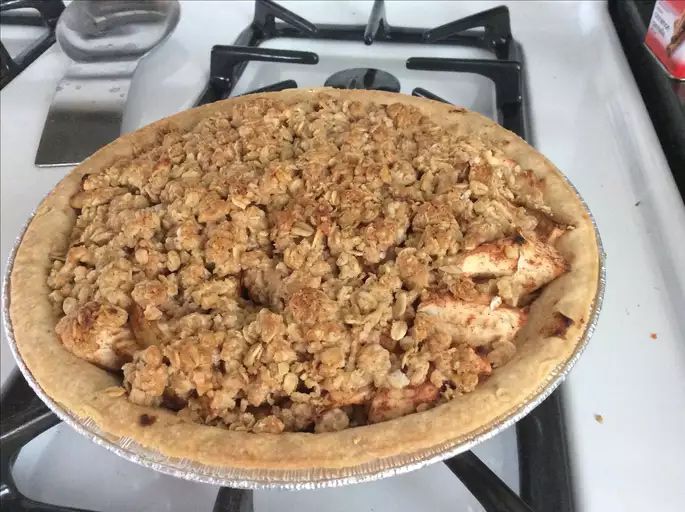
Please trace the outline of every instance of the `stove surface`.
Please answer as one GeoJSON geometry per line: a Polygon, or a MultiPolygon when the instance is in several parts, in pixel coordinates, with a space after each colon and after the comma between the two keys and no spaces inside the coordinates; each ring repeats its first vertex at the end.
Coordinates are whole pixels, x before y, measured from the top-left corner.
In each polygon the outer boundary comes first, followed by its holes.
{"type": "MultiPolygon", "coordinates": [[[[289,64],[277,64],[269,62],[249,62],[232,95],[240,95],[265,86],[288,79],[294,79],[300,87],[321,87],[331,75],[339,71],[354,68],[378,68],[392,75],[400,81],[400,92],[410,94],[415,87],[422,87],[450,102],[459,105],[464,105],[493,119],[498,118],[495,106],[495,89],[492,81],[480,75],[442,71],[408,70],[405,65],[407,57],[426,57],[488,59],[494,60],[492,53],[484,49],[449,46],[432,46],[413,44],[394,44],[378,42],[369,47],[364,47],[360,53],[360,42],[305,40],[278,38],[264,42],[262,48],[282,48],[314,52],[319,55],[319,63],[315,65],[289,64]]],[[[391,9],[391,2],[386,9],[391,9]]]]}
{"type": "MultiPolygon", "coordinates": [[[[211,511],[218,488],[207,484],[185,481],[143,468],[87,441],[66,425],[61,424],[35,438],[21,453],[13,471],[20,491],[33,499],[48,503],[90,509],[105,512],[142,511],[211,511]]],[[[483,511],[480,505],[444,464],[436,464],[411,473],[368,483],[329,489],[297,491],[280,491],[276,490],[256,491],[254,495],[255,512],[307,511],[348,512],[353,510],[386,511],[404,511],[429,510],[437,512],[455,511],[455,504],[459,504],[459,510],[477,512],[483,511]]],[[[477,448],[473,451],[514,490],[518,489],[515,432],[509,429],[477,448]]]]}
{"type": "MultiPolygon", "coordinates": [[[[578,511],[634,510],[680,510],[685,498],[682,433],[685,429],[685,317],[685,274],[678,262],[685,261],[685,210],[602,1],[551,3],[510,1],[512,32],[525,51],[534,144],[564,171],[588,203],[597,220],[607,254],[607,286],[603,310],[594,338],[564,387],[578,511]]],[[[39,436],[22,451],[14,471],[21,491],[33,499],[102,510],[210,510],[217,488],[161,475],[128,462],[87,441],[62,424],[39,436]]],[[[253,2],[184,2],[180,23],[171,38],[141,64],[129,96],[123,130],[128,131],[193,105],[206,85],[212,44],[230,44],[252,18],[253,2]]],[[[5,262],[17,235],[42,196],[67,172],[69,168],[38,169],[32,164],[49,104],[68,61],[55,46],[0,92],[1,257],[5,262]]],[[[288,78],[303,86],[321,85],[335,70],[375,66],[399,78],[402,93],[421,86],[446,99],[492,116],[493,87],[485,78],[402,69],[409,56],[487,57],[476,50],[398,45],[316,42],[275,38],[264,47],[314,51],[321,56],[317,66],[250,63],[236,89],[236,94],[288,78]]],[[[482,510],[444,465],[438,464],[406,475],[351,487],[299,492],[259,491],[255,494],[255,510],[482,510]]],[[[494,6],[500,2],[422,2],[419,10],[413,2],[386,2],[386,11],[390,25],[430,27],[494,6]]],[[[281,2],[311,21],[366,24],[371,2],[337,2],[332,10],[330,2],[281,2]]],[[[510,428],[474,450],[514,489],[518,487],[515,436],[510,428]]],[[[15,364],[3,339],[0,375],[4,381],[15,364]]]]}

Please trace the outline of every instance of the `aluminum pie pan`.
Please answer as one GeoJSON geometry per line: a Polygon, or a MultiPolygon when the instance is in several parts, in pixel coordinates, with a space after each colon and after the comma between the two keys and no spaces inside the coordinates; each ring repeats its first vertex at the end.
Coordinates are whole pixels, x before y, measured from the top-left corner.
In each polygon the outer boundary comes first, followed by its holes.
{"type": "Polygon", "coordinates": [[[299,490],[335,487],[373,481],[409,472],[452,457],[466,451],[506,429],[525,416],[548,397],[564,380],[585,349],[596,327],[603,301],[606,281],[605,255],[596,222],[585,202],[570,181],[564,176],[565,182],[573,191],[590,217],[593,226],[598,249],[598,279],[596,293],[591,305],[591,311],[583,334],[570,357],[553,371],[551,379],[542,385],[515,409],[506,416],[479,428],[463,438],[438,444],[430,448],[406,454],[383,458],[373,462],[346,468],[327,468],[298,470],[248,469],[212,466],[185,459],[169,457],[146,447],[128,437],[119,437],[106,433],[90,418],[81,418],[67,410],[45,393],[24,362],[18,351],[10,316],[10,279],[16,254],[26,231],[34,216],[35,210],[22,229],[16,240],[6,265],[1,297],[4,327],[9,347],[22,374],[32,389],[40,398],[60,419],[82,435],[99,445],[134,463],[161,473],[191,481],[226,487],[257,490],[264,489],[299,490]]]}

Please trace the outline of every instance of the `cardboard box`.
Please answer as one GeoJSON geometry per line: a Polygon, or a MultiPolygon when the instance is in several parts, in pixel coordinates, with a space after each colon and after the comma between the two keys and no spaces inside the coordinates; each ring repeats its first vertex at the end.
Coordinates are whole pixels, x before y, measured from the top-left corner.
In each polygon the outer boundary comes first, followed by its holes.
{"type": "Polygon", "coordinates": [[[645,43],[670,76],[677,79],[685,80],[685,0],[657,0],[645,39],[645,43]]]}

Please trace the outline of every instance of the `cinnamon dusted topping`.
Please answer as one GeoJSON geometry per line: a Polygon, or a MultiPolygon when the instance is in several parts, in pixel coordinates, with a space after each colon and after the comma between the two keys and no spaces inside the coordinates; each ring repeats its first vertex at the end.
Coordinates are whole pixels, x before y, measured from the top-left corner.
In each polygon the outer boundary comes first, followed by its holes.
{"type": "MultiPolygon", "coordinates": [[[[171,129],[159,134],[157,144],[96,174],[87,175],[70,203],[78,212],[67,253],[55,256],[48,280],[54,305],[64,315],[55,328],[67,350],[102,367],[124,370],[123,392],[133,403],[170,408],[187,420],[264,434],[292,431],[330,432],[422,411],[471,390],[516,354],[516,335],[527,319],[527,305],[541,288],[569,268],[552,243],[567,229],[553,221],[543,199],[544,182],[477,137],[456,137],[411,107],[402,104],[382,105],[339,100],[320,93],[313,101],[289,104],[259,97],[203,120],[187,133],[171,129]]],[[[553,334],[562,336],[567,325],[558,325],[553,334]]]]}

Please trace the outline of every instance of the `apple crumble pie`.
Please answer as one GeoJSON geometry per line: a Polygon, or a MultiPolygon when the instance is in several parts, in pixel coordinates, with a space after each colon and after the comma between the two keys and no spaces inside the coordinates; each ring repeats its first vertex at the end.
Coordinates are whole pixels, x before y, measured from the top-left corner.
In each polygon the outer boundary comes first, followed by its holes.
{"type": "Polygon", "coordinates": [[[573,227],[557,222],[543,198],[543,182],[536,174],[505,155],[502,148],[477,135],[455,135],[411,105],[367,103],[320,93],[292,103],[265,97],[237,103],[202,120],[188,130],[169,128],[159,134],[158,143],[83,177],[79,191],[69,200],[77,215],[66,253],[51,255],[50,298],[62,316],[55,329],[63,345],[75,355],[104,368],[123,371],[123,388],[131,403],[169,408],[186,420],[256,433],[292,431],[331,432],[423,411],[472,390],[517,354],[517,334],[526,322],[530,306],[543,287],[570,269],[554,244],[573,227]]]}

